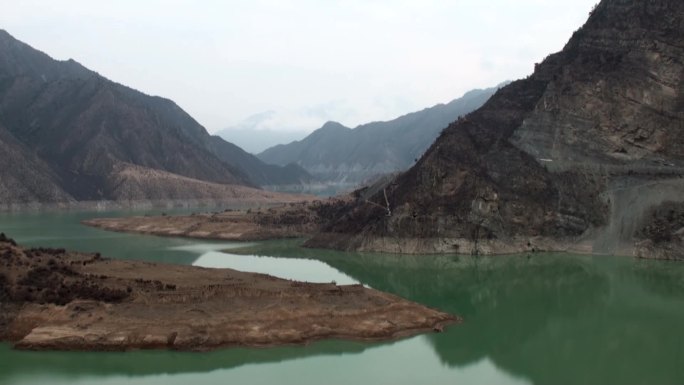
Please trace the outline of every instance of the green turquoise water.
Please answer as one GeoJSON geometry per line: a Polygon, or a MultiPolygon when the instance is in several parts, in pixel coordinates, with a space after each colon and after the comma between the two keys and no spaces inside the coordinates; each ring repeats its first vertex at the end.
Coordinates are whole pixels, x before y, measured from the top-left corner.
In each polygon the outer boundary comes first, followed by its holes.
{"type": "Polygon", "coordinates": [[[259,349],[228,349],[207,353],[189,353],[158,351],[141,351],[121,353],[38,352],[13,351],[7,344],[0,344],[0,384],[447,384],[669,384],[684,383],[684,264],[611,257],[541,254],[506,257],[414,256],[345,253],[298,248],[298,241],[278,241],[249,244],[247,249],[233,250],[238,244],[112,233],[81,226],[80,220],[93,217],[131,214],[124,212],[84,213],[5,214],[0,216],[0,230],[27,245],[62,247],[86,251],[99,251],[110,257],[235,268],[312,281],[346,283],[357,282],[462,316],[466,322],[440,333],[423,335],[389,343],[368,343],[325,341],[305,346],[259,349]]]}

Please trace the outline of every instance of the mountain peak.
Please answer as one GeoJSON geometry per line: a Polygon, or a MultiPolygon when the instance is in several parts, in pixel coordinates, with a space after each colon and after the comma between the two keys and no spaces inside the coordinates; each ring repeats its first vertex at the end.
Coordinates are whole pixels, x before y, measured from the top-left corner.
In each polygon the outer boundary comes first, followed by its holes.
{"type": "Polygon", "coordinates": [[[451,122],[481,106],[496,91],[495,87],[475,92],[446,104],[441,104],[404,115],[390,121],[367,123],[352,129],[333,121],[328,122],[305,138],[295,142],[270,148],[259,154],[260,158],[268,163],[283,165],[293,162],[297,163],[321,181],[336,186],[340,191],[356,187],[360,183],[370,180],[376,179],[378,175],[404,170],[414,164],[415,160],[425,151],[444,128],[451,122]]]}
{"type": "Polygon", "coordinates": [[[65,61],[55,60],[46,54],[15,38],[5,30],[0,29],[0,73],[4,76],[25,76],[42,79],[44,81],[65,78],[88,78],[96,74],[89,70],[73,59],[65,61]]]}
{"type": "Polygon", "coordinates": [[[332,121],[328,121],[319,129],[322,130],[338,130],[342,129],[345,130],[349,130],[349,128],[345,126],[338,122],[332,121]]]}

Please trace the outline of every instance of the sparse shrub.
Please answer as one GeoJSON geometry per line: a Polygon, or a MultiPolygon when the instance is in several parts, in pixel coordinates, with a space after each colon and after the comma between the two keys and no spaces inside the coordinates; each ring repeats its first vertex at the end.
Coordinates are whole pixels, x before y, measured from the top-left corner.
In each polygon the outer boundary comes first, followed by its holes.
{"type": "Polygon", "coordinates": [[[13,246],[17,246],[16,242],[12,239],[6,236],[5,233],[0,233],[0,242],[9,243],[13,246]]]}

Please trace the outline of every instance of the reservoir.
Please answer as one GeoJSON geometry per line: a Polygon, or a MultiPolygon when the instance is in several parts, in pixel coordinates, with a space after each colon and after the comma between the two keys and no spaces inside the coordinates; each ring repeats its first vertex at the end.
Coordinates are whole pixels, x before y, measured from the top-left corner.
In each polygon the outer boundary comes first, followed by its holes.
{"type": "Polygon", "coordinates": [[[513,256],[481,257],[449,255],[413,256],[309,250],[299,247],[300,240],[274,241],[245,244],[115,233],[82,226],[80,220],[133,214],[121,212],[65,212],[0,214],[0,230],[24,245],[59,247],[80,251],[99,252],[108,257],[253,271],[291,279],[342,284],[359,283],[464,317],[464,323],[447,328],[443,333],[427,334],[388,343],[366,343],[342,341],[322,341],[308,345],[260,349],[234,348],[205,353],[163,351],[101,352],[26,352],[13,350],[8,344],[0,344],[0,384],[381,384],[567,384],[580,383],[665,384],[684,383],[684,263],[639,260],[629,257],[586,256],[542,253],[513,256]]]}

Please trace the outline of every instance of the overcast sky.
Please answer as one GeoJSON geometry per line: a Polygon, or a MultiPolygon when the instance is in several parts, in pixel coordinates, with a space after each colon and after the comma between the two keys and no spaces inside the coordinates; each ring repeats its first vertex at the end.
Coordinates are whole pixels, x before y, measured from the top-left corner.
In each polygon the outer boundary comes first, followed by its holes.
{"type": "Polygon", "coordinates": [[[457,98],[469,89],[493,86],[505,80],[526,77],[547,54],[560,50],[573,32],[583,24],[596,0],[302,0],[191,1],[187,0],[0,0],[0,26],[19,39],[59,60],[71,58],[111,79],[147,93],[171,98],[211,131],[237,125],[252,116],[265,117],[259,127],[290,130],[313,130],[329,119],[353,126],[371,121],[391,119],[401,114],[457,98]]]}

